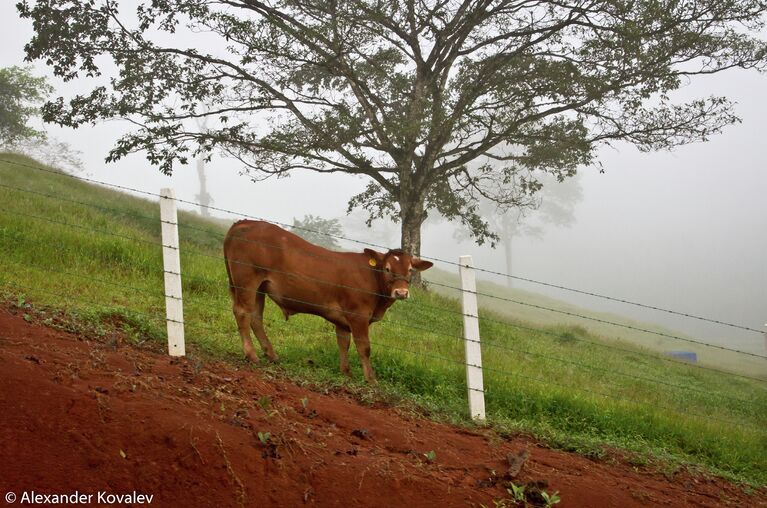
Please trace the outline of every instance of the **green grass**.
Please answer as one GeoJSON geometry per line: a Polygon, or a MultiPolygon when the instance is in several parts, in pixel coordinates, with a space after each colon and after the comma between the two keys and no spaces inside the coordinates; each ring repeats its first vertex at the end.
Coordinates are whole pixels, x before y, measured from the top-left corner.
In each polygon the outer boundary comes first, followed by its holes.
{"type": "MultiPolygon", "coordinates": [[[[695,343],[685,339],[701,342],[710,341],[693,338],[674,330],[670,330],[653,324],[642,323],[613,314],[593,312],[562,301],[524,290],[512,289],[488,281],[478,281],[479,303],[482,308],[492,311],[503,317],[538,327],[553,324],[575,326],[585,328],[593,335],[608,338],[613,341],[636,345],[658,352],[683,350],[695,352],[701,365],[767,380],[767,363],[764,359],[695,343]],[[624,326],[615,326],[606,322],[617,323],[624,326]],[[681,337],[681,341],[668,336],[681,337]]],[[[432,287],[435,292],[456,298],[460,295],[454,288],[460,284],[457,274],[435,269],[425,272],[424,279],[433,283],[432,287]]],[[[733,340],[734,345],[728,348],[750,350],[733,340]]]]}
{"type": "MultiPolygon", "coordinates": [[[[578,325],[536,325],[512,320],[500,310],[483,309],[481,327],[488,422],[500,433],[529,432],[553,446],[597,457],[610,447],[627,451],[638,464],[661,459],[665,465],[689,465],[755,486],[767,484],[767,383],[669,361],[629,342],[612,340],[607,332],[594,335],[578,325]]],[[[0,292],[22,308],[57,309],[67,314],[70,323],[106,337],[117,326],[136,342],[163,343],[165,325],[159,211],[156,203],[84,184],[73,179],[0,162],[0,292]],[[37,193],[20,192],[3,186],[20,187],[37,193]],[[105,207],[99,209],[72,201],[105,207]]],[[[347,381],[339,374],[337,349],[331,326],[319,318],[299,314],[286,322],[274,304],[267,304],[266,328],[282,361],[278,367],[258,367],[266,372],[287,375],[300,382],[327,387],[344,385],[364,399],[389,400],[439,419],[468,425],[460,307],[456,300],[433,292],[415,291],[412,300],[397,303],[371,330],[373,363],[381,383],[374,391],[364,386],[358,360],[353,356],[353,381],[347,381]]],[[[191,352],[244,365],[230,305],[221,247],[225,228],[188,213],[179,214],[187,343],[191,352]]],[[[33,165],[34,161],[5,153],[0,158],[33,165]]]]}

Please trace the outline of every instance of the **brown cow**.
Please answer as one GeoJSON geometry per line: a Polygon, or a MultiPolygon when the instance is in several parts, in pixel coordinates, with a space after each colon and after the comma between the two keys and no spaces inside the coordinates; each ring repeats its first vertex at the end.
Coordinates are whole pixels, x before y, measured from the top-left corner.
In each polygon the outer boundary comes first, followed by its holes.
{"type": "Polygon", "coordinates": [[[416,258],[400,250],[391,250],[385,254],[366,248],[363,253],[331,251],[308,242],[294,234],[268,222],[241,220],[231,227],[224,242],[224,251],[234,312],[246,357],[255,362],[259,361],[250,336],[250,328],[254,332],[268,358],[276,362],[277,357],[263,327],[262,319],[266,294],[280,307],[286,319],[292,314],[305,313],[321,316],[335,325],[340,355],[340,368],[344,374],[349,375],[348,351],[352,335],[361,361],[365,377],[369,383],[375,383],[375,375],[370,363],[369,324],[380,320],[395,300],[408,298],[410,281],[412,273],[430,268],[433,263],[416,258]]]}

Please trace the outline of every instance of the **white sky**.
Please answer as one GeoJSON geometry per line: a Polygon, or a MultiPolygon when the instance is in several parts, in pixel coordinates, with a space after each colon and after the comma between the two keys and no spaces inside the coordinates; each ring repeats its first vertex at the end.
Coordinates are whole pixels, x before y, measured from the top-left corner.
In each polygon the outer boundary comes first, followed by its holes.
{"type": "MultiPolygon", "coordinates": [[[[575,210],[576,223],[569,229],[549,229],[542,240],[520,238],[515,240],[513,274],[746,325],[760,330],[767,321],[767,77],[753,72],[737,71],[696,80],[681,93],[685,96],[725,95],[737,102],[736,113],[744,120],[707,143],[687,146],[670,153],[643,154],[628,145],[602,151],[601,158],[606,174],[599,174],[596,168],[582,168],[583,199],[575,210]]],[[[347,199],[364,188],[365,181],[357,177],[304,174],[285,179],[254,183],[239,175],[236,161],[215,159],[208,167],[208,185],[216,206],[287,223],[306,214],[340,218],[345,214],[347,199]]],[[[164,186],[175,186],[178,197],[194,201],[198,190],[195,166],[179,169],[171,178],[162,175],[139,155],[108,166],[102,161],[123,127],[114,121],[76,130],[47,127],[50,134],[82,151],[88,177],[155,192],[164,186]]],[[[576,303],[663,323],[695,336],[764,353],[765,339],[756,333],[736,333],[726,328],[710,326],[578,297],[576,303]]],[[[456,261],[459,254],[473,254],[478,267],[505,271],[503,252],[456,242],[447,223],[425,228],[422,254],[456,261]]],[[[23,46],[31,35],[30,23],[19,19],[12,2],[0,2],[0,67],[23,64],[23,46]]],[[[61,88],[63,95],[88,88],[74,82],[61,88]]],[[[370,231],[364,239],[376,244],[384,242],[370,231]]],[[[39,75],[51,74],[42,64],[34,64],[39,75]]],[[[573,300],[572,295],[544,291],[552,296],[573,300]]]]}

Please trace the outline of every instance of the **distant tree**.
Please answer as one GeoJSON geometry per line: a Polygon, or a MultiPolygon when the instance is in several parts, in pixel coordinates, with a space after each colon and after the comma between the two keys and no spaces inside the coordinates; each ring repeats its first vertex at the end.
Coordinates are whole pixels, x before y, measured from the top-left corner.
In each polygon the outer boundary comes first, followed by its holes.
{"type": "MultiPolygon", "coordinates": [[[[397,225],[387,218],[374,219],[362,210],[356,209],[348,213],[340,219],[341,224],[348,236],[352,239],[362,243],[367,243],[370,245],[378,245],[390,248],[394,248],[398,246],[399,242],[399,233],[397,225]]],[[[355,249],[359,247],[360,243],[351,242],[355,244],[349,247],[355,249]]]]}
{"type": "Polygon", "coordinates": [[[42,163],[55,168],[71,172],[83,171],[83,164],[81,158],[82,153],[74,149],[67,143],[51,137],[47,136],[43,138],[36,137],[17,141],[9,144],[3,147],[5,150],[26,155],[42,163]]]}
{"type": "Polygon", "coordinates": [[[39,108],[52,90],[44,78],[32,76],[31,68],[13,66],[0,69],[0,146],[7,149],[8,146],[30,139],[44,139],[44,133],[31,127],[28,120],[39,113],[39,108]]]}
{"type": "Polygon", "coordinates": [[[340,250],[340,245],[337,238],[343,235],[343,229],[338,219],[326,219],[312,215],[305,215],[301,220],[294,218],[291,231],[310,242],[332,250],[340,250]]]}
{"type": "Polygon", "coordinates": [[[594,163],[599,145],[623,140],[645,150],[666,149],[707,138],[738,120],[726,97],[706,97],[683,103],[673,93],[693,77],[739,68],[765,69],[767,45],[763,39],[765,0],[540,0],[529,2],[517,0],[135,0],[127,9],[114,0],[22,0],[18,5],[22,17],[32,20],[36,33],[26,47],[28,58],[46,60],[63,79],[99,75],[112,65],[118,70],[111,80],[67,101],[61,98],[46,105],[44,119],[71,127],[111,118],[127,118],[136,128],[120,139],[107,158],[112,161],[138,150],[146,151],[148,160],[169,174],[175,162],[189,163],[191,154],[220,149],[242,161],[255,179],[297,171],[356,174],[368,178],[367,188],[348,203],[377,217],[388,216],[401,223],[401,247],[417,255],[421,248],[421,228],[430,210],[463,223],[478,241],[488,237],[490,228],[477,209],[480,196],[508,207],[541,188],[533,174],[544,171],[563,179],[573,175],[578,167],[594,163]],[[203,132],[187,127],[189,117],[211,116],[217,123],[203,132]]]}
{"type": "Polygon", "coordinates": [[[196,165],[200,189],[199,193],[195,195],[200,207],[200,212],[203,217],[210,217],[210,207],[213,203],[213,199],[207,189],[207,177],[205,173],[206,157],[204,154],[198,154],[196,160],[196,165]]]}
{"type": "MultiPolygon", "coordinates": [[[[202,217],[210,217],[210,207],[213,203],[213,199],[207,189],[207,177],[205,171],[205,167],[210,155],[201,151],[196,158],[196,167],[200,189],[199,193],[195,196],[199,204],[202,217]]],[[[207,129],[208,117],[195,118],[195,120],[198,130],[202,132],[207,129]]]]}
{"type": "MultiPolygon", "coordinates": [[[[545,231],[549,226],[562,227],[570,227],[575,221],[574,210],[576,204],[582,199],[582,189],[577,175],[563,182],[547,181],[552,177],[545,178],[542,189],[538,196],[538,204],[534,209],[516,208],[507,211],[499,210],[496,205],[494,220],[491,224],[498,228],[501,246],[503,246],[506,264],[506,273],[511,276],[513,264],[513,241],[515,237],[521,237],[525,236],[542,239],[545,231]]],[[[506,283],[508,287],[513,287],[513,281],[512,277],[506,277],[506,283]]]]}
{"type": "Polygon", "coordinates": [[[82,170],[82,163],[79,151],[72,149],[71,145],[54,138],[50,138],[42,131],[35,129],[29,125],[31,119],[40,114],[40,107],[53,90],[44,77],[34,77],[30,67],[14,66],[0,69],[0,149],[26,155],[52,167],[71,171],[82,170]]]}
{"type": "MultiPolygon", "coordinates": [[[[510,207],[501,207],[490,199],[479,199],[479,212],[488,223],[493,236],[490,239],[490,247],[495,248],[501,244],[505,256],[506,274],[512,274],[513,254],[512,250],[514,238],[526,236],[542,240],[547,227],[570,227],[575,221],[574,210],[576,205],[582,198],[582,189],[579,174],[559,183],[549,175],[537,176],[543,187],[535,195],[534,199],[520,206],[510,207]]],[[[454,235],[458,240],[464,240],[472,237],[472,232],[465,228],[457,229],[454,235]]],[[[507,287],[513,287],[512,278],[506,278],[507,287]]]]}

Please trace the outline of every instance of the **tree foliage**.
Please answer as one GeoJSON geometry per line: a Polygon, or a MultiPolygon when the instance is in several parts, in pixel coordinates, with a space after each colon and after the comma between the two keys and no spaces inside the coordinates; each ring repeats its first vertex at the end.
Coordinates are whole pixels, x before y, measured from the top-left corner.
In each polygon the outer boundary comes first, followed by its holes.
{"type": "Polygon", "coordinates": [[[337,240],[343,235],[343,229],[338,219],[325,219],[321,217],[312,215],[306,215],[301,219],[293,218],[293,223],[290,229],[294,233],[300,236],[311,243],[333,250],[339,250],[340,246],[337,240]]]}
{"type": "Polygon", "coordinates": [[[373,217],[391,217],[402,222],[402,248],[419,253],[420,229],[430,209],[466,225],[480,241],[492,233],[478,211],[479,196],[508,207],[524,202],[541,187],[533,172],[546,172],[561,180],[574,174],[577,167],[594,163],[598,145],[623,140],[643,150],[667,149],[709,137],[737,119],[727,98],[712,96],[681,103],[671,95],[692,76],[717,73],[735,67],[765,69],[766,43],[758,38],[767,4],[764,0],[576,0],[571,2],[510,0],[143,0],[123,9],[115,0],[45,0],[18,4],[22,16],[33,20],[36,33],[26,48],[29,59],[44,59],[64,79],[100,76],[105,55],[119,71],[109,82],[66,101],[61,97],[45,106],[45,119],[71,127],[108,118],[124,118],[136,126],[110,151],[109,160],[143,149],[150,161],[169,174],[175,162],[187,163],[196,151],[209,152],[219,149],[241,160],[255,179],[297,171],[362,175],[370,182],[362,193],[349,199],[349,208],[362,207],[373,217]],[[204,116],[214,119],[204,133],[185,128],[188,119],[204,116]]]}
{"type": "Polygon", "coordinates": [[[51,90],[45,78],[33,76],[30,68],[13,66],[5,68],[0,68],[0,145],[7,147],[20,142],[34,138],[43,139],[45,134],[29,126],[29,120],[38,113],[38,108],[42,103],[51,90]]]}

